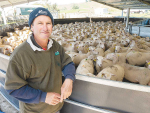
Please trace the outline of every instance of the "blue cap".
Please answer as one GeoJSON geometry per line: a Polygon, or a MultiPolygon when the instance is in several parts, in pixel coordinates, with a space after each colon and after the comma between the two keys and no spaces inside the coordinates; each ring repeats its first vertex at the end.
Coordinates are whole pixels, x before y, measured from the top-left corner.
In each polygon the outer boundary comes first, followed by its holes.
{"type": "Polygon", "coordinates": [[[28,22],[30,29],[31,27],[31,25],[34,19],[39,16],[41,15],[45,15],[50,17],[52,22],[53,27],[54,25],[54,20],[52,14],[46,9],[42,7],[39,7],[35,9],[30,13],[29,17],[29,21],[28,22]]]}

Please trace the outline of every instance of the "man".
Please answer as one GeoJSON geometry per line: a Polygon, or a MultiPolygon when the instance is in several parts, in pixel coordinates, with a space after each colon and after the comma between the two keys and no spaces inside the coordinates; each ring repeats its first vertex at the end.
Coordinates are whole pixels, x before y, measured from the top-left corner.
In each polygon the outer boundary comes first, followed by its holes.
{"type": "Polygon", "coordinates": [[[75,79],[75,68],[74,64],[71,59],[64,51],[63,47],[54,40],[49,38],[52,32],[52,28],[54,24],[53,18],[51,14],[47,9],[43,8],[37,8],[31,12],[29,16],[29,25],[33,33],[32,35],[28,37],[27,41],[26,41],[16,48],[10,57],[8,68],[6,74],[5,88],[9,94],[19,100],[20,113],[55,113],[61,109],[63,105],[63,100],[70,96],[72,92],[73,82],[75,79]],[[66,79],[62,85],[62,71],[66,79]]]}

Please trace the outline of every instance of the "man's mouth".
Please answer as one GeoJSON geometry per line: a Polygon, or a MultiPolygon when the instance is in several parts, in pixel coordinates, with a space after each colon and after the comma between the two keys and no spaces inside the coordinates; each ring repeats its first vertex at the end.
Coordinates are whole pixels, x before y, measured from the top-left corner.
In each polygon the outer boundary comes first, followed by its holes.
{"type": "Polygon", "coordinates": [[[41,32],[44,34],[48,34],[50,32],[41,32]]]}

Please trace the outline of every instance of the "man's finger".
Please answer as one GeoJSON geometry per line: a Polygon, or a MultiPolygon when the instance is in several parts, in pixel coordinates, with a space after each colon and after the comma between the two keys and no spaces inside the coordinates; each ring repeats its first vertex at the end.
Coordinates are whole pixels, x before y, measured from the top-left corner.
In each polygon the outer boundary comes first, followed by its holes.
{"type": "Polygon", "coordinates": [[[55,105],[59,103],[56,102],[52,102],[51,105],[55,105]]]}
{"type": "Polygon", "coordinates": [[[67,92],[63,97],[63,99],[66,99],[67,97],[67,92]]]}
{"type": "Polygon", "coordinates": [[[56,99],[57,98],[61,98],[61,95],[59,94],[55,94],[56,99]]]}
{"type": "Polygon", "coordinates": [[[63,100],[63,98],[64,94],[62,93],[61,95],[60,102],[64,101],[63,100]]]}
{"type": "Polygon", "coordinates": [[[53,100],[54,101],[60,102],[60,98],[55,97],[53,100]]]}
{"type": "Polygon", "coordinates": [[[59,100],[53,100],[52,103],[54,103],[58,104],[60,101],[61,100],[57,101],[59,100]]]}

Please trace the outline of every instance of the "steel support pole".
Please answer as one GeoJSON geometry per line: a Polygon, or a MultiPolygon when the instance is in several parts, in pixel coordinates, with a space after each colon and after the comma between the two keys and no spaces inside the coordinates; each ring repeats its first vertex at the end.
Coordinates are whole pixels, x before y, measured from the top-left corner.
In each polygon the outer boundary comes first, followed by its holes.
{"type": "Polygon", "coordinates": [[[94,106],[88,105],[87,105],[83,103],[78,102],[67,99],[64,100],[64,101],[71,104],[81,107],[85,109],[87,109],[95,111],[101,113],[119,113],[117,112],[108,110],[99,108],[94,106]]]}
{"type": "Polygon", "coordinates": [[[2,15],[5,26],[7,24],[6,19],[5,13],[3,8],[2,11],[2,15]]]}
{"type": "Polygon", "coordinates": [[[130,8],[128,8],[127,11],[127,16],[126,25],[126,29],[128,29],[129,18],[130,12],[130,8]]]}
{"type": "Polygon", "coordinates": [[[122,11],[122,18],[123,16],[123,9],[122,11]]]}

